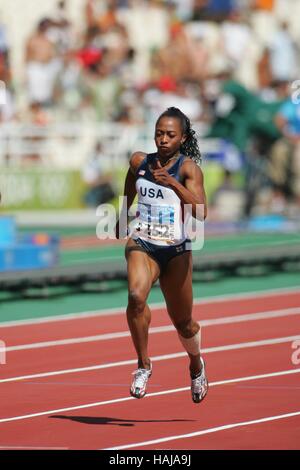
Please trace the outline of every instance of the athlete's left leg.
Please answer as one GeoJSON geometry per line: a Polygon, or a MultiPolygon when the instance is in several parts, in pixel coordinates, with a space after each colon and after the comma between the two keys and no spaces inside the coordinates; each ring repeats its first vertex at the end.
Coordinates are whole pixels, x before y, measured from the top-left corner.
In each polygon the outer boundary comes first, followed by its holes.
{"type": "Polygon", "coordinates": [[[165,269],[159,278],[161,289],[165,298],[167,307],[168,313],[177,331],[181,341],[188,353],[190,360],[190,371],[193,376],[200,372],[202,367],[200,359],[200,327],[196,321],[192,318],[193,298],[192,285],[192,255],[190,251],[176,256],[170,260],[165,269]]]}
{"type": "Polygon", "coordinates": [[[169,315],[178,332],[179,338],[190,359],[191,388],[192,400],[196,403],[200,403],[206,395],[208,390],[208,383],[205,370],[205,364],[203,359],[200,354],[200,328],[198,324],[192,317],[193,298],[192,289],[192,257],[191,252],[186,252],[171,259],[160,277],[160,285],[165,298],[169,315]]]}

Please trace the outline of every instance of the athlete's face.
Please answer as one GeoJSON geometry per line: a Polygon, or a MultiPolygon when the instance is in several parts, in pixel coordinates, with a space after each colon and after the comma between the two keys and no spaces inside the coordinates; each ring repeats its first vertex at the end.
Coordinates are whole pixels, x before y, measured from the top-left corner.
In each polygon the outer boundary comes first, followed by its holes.
{"type": "Polygon", "coordinates": [[[159,155],[166,158],[169,158],[179,151],[181,144],[185,141],[185,136],[183,133],[180,121],[178,118],[163,116],[157,123],[155,131],[155,141],[159,155]]]}

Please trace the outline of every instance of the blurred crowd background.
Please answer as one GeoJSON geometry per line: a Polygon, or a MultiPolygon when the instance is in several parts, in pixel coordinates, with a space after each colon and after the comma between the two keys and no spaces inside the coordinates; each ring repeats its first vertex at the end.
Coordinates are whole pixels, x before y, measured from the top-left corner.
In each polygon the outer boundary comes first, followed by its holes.
{"type": "Polygon", "coordinates": [[[6,85],[5,103],[0,104],[0,181],[3,207],[10,209],[50,209],[90,207],[115,199],[122,189],[129,154],[134,150],[153,151],[154,124],[159,114],[170,106],[177,106],[190,117],[199,136],[210,207],[209,220],[234,221],[265,214],[275,214],[294,219],[300,216],[300,29],[298,25],[300,14],[300,0],[61,0],[32,1],[2,0],[0,8],[0,81],[6,85]]]}

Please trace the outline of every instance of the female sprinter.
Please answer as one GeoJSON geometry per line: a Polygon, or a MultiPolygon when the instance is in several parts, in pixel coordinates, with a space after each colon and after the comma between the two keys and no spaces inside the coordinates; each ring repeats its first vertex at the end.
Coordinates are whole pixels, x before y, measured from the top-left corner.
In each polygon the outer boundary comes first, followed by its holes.
{"type": "MultiPolygon", "coordinates": [[[[138,360],[138,369],[134,372],[130,392],[133,397],[142,398],[146,393],[147,382],[152,373],[152,367],[147,348],[148,344],[148,333],[151,317],[150,309],[146,302],[152,285],[159,279],[169,315],[178,333],[179,338],[190,359],[191,388],[192,400],[198,404],[207,394],[208,384],[205,372],[205,365],[200,353],[200,327],[192,317],[193,298],[192,287],[192,253],[183,222],[183,204],[189,204],[192,209],[192,215],[196,214],[196,205],[202,205],[203,220],[206,216],[206,200],[202,172],[198,165],[202,158],[189,120],[179,109],[172,107],[163,113],[156,122],[155,137],[157,153],[147,155],[141,152],[136,152],[131,156],[129,169],[126,177],[124,194],[127,198],[127,205],[129,209],[138,193],[138,209],[135,221],[135,228],[129,236],[125,251],[128,275],[128,296],[127,319],[138,360]]],[[[116,237],[121,238],[120,221],[116,227],[116,237]]]]}

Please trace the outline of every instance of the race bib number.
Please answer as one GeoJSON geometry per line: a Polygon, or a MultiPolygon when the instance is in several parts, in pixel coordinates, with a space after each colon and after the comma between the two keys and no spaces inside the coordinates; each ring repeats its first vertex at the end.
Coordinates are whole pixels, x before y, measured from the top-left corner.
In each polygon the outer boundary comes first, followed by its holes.
{"type": "Polygon", "coordinates": [[[146,204],[139,204],[137,214],[137,225],[135,229],[136,235],[144,238],[148,238],[151,240],[155,240],[169,242],[173,242],[175,238],[174,229],[174,208],[171,206],[161,206],[146,204]]]}

